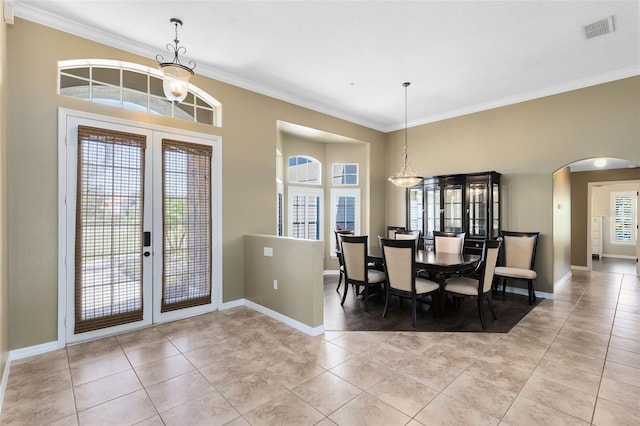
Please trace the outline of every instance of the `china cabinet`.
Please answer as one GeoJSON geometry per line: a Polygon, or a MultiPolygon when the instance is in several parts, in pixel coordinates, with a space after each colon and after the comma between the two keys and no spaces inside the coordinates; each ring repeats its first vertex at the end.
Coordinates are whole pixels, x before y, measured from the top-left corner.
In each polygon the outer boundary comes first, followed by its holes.
{"type": "Polygon", "coordinates": [[[466,232],[465,251],[472,253],[480,252],[483,239],[494,239],[499,236],[501,227],[500,208],[501,197],[500,190],[500,174],[494,171],[478,173],[441,176],[427,178],[419,185],[407,189],[407,227],[411,230],[421,230],[424,240],[424,244],[427,249],[433,246],[433,231],[452,232],[458,233],[466,232]]]}

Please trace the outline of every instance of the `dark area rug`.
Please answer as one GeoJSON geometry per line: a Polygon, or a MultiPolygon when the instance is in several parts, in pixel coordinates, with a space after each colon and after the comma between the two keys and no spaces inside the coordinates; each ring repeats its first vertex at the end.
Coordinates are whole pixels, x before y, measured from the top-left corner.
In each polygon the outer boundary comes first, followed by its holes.
{"type": "MultiPolygon", "coordinates": [[[[398,297],[392,297],[387,317],[382,319],[384,304],[382,294],[370,295],[368,311],[364,312],[364,301],[355,298],[354,287],[350,286],[344,306],[340,305],[344,283],[340,286],[340,293],[336,292],[338,276],[328,275],[324,277],[324,325],[326,331],[414,331],[411,321],[410,301],[406,300],[401,308],[398,297]]],[[[506,333],[523,318],[535,305],[528,305],[528,297],[509,293],[504,296],[499,292],[493,299],[497,320],[493,320],[485,301],[483,307],[487,328],[483,330],[479,318],[476,299],[461,300],[458,309],[448,303],[442,315],[434,318],[429,305],[421,305],[417,318],[416,331],[443,332],[489,332],[506,333]]]]}

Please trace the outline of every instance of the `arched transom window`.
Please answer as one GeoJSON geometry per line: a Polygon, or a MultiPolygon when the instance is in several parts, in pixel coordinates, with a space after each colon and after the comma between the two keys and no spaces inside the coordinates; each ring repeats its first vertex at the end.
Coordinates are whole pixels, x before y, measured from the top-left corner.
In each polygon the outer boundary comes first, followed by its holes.
{"type": "Polygon", "coordinates": [[[59,94],[123,108],[187,120],[214,126],[221,127],[221,104],[215,98],[193,85],[189,84],[189,93],[183,102],[175,104],[164,97],[162,76],[159,70],[133,63],[110,60],[70,60],[58,62],[59,80],[59,94]]]}
{"type": "Polygon", "coordinates": [[[321,183],[321,163],[312,157],[304,156],[293,156],[288,158],[288,179],[289,183],[320,185],[321,183]]]}

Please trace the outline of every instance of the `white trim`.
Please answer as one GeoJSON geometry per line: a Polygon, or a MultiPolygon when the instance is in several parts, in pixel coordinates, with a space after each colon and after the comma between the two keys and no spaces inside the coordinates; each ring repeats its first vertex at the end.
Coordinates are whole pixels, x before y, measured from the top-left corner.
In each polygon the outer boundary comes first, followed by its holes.
{"type": "Polygon", "coordinates": [[[610,258],[614,258],[632,260],[636,260],[636,257],[634,256],[625,255],[611,254],[606,254],[606,253],[601,256],[603,257],[610,258]]]}
{"type": "MultiPolygon", "coordinates": [[[[323,234],[324,230],[324,192],[323,188],[311,187],[289,186],[287,193],[286,215],[287,219],[287,228],[285,233],[284,231],[285,236],[292,238],[297,238],[292,236],[293,226],[293,214],[291,213],[293,209],[293,196],[304,196],[307,201],[309,197],[317,197],[319,200],[319,214],[317,218],[318,233],[319,237],[318,240],[323,241],[325,237],[323,234]]],[[[305,203],[305,239],[310,239],[307,234],[308,229],[306,226],[308,223],[308,207],[305,203]]]]}
{"type": "MultiPolygon", "coordinates": [[[[333,106],[306,99],[294,94],[286,92],[216,69],[205,64],[198,63],[198,74],[286,102],[386,133],[404,128],[404,123],[388,124],[378,121],[374,121],[338,110],[333,106]]],[[[81,24],[72,20],[43,11],[34,6],[16,1],[13,5],[15,16],[110,46],[148,58],[154,58],[157,53],[157,48],[139,43],[127,38],[113,35],[89,25],[81,24]]],[[[626,78],[640,75],[640,66],[635,65],[630,67],[617,70],[509,97],[431,116],[408,124],[412,127],[509,105],[601,84],[626,78]]]]}
{"type": "Polygon", "coordinates": [[[2,376],[2,380],[0,383],[0,413],[2,413],[2,409],[7,386],[9,374],[11,366],[11,357],[9,356],[5,364],[4,370],[2,376]]]}
{"type": "MultiPolygon", "coordinates": [[[[67,122],[71,117],[102,122],[112,125],[132,127],[160,134],[165,133],[175,136],[209,141],[213,148],[212,167],[212,228],[214,237],[212,243],[212,257],[215,263],[220,263],[212,268],[212,295],[213,303],[207,306],[206,312],[211,312],[217,310],[221,304],[223,294],[222,287],[223,268],[222,235],[222,137],[211,134],[207,134],[124,119],[63,108],[58,108],[58,212],[62,212],[58,216],[58,335],[57,345],[61,348],[68,343],[77,341],[68,330],[66,318],[70,296],[67,291],[68,273],[67,263],[65,255],[73,257],[73,253],[68,253],[67,240],[67,234],[71,231],[68,226],[68,221],[67,196],[70,203],[75,195],[67,193],[69,180],[67,142],[67,122]]],[[[88,340],[100,337],[92,332],[82,333],[82,340],[88,340]]],[[[185,310],[185,317],[205,312],[195,309],[185,310]]],[[[127,329],[120,326],[110,328],[110,334],[116,334],[127,329]]],[[[158,324],[171,319],[157,320],[158,324]]]]}
{"type": "Polygon", "coordinates": [[[572,270],[581,271],[591,271],[591,268],[587,266],[570,265],[570,269],[572,270]]]}
{"type": "MultiPolygon", "coordinates": [[[[567,282],[572,278],[572,274],[571,271],[568,271],[563,277],[554,284],[554,288],[567,282]]],[[[573,269],[573,267],[570,268],[573,269]]]]}
{"type": "Polygon", "coordinates": [[[243,298],[244,299],[237,299],[233,301],[223,303],[219,310],[225,310],[234,308],[244,306],[264,314],[289,326],[305,333],[311,336],[317,336],[322,334],[325,332],[324,325],[313,327],[307,325],[289,317],[258,304],[243,298]]]}
{"type": "Polygon", "coordinates": [[[323,272],[323,276],[335,276],[339,275],[340,271],[338,270],[324,270],[323,272]]]}
{"type": "Polygon", "coordinates": [[[33,356],[42,354],[64,348],[64,345],[62,346],[59,345],[58,341],[54,341],[50,342],[27,347],[13,350],[9,352],[9,357],[12,361],[33,356]]]}

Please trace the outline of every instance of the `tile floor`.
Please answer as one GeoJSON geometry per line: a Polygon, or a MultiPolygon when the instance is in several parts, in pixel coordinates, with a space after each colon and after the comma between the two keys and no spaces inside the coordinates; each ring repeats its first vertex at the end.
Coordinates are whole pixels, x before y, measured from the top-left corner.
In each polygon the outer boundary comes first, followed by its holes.
{"type": "Polygon", "coordinates": [[[3,425],[163,425],[416,425],[611,425],[640,424],[640,277],[598,272],[575,272],[571,280],[557,289],[555,301],[544,300],[508,333],[327,332],[319,337],[308,336],[248,308],[236,308],[74,346],[12,363],[1,419],[3,425]]]}

